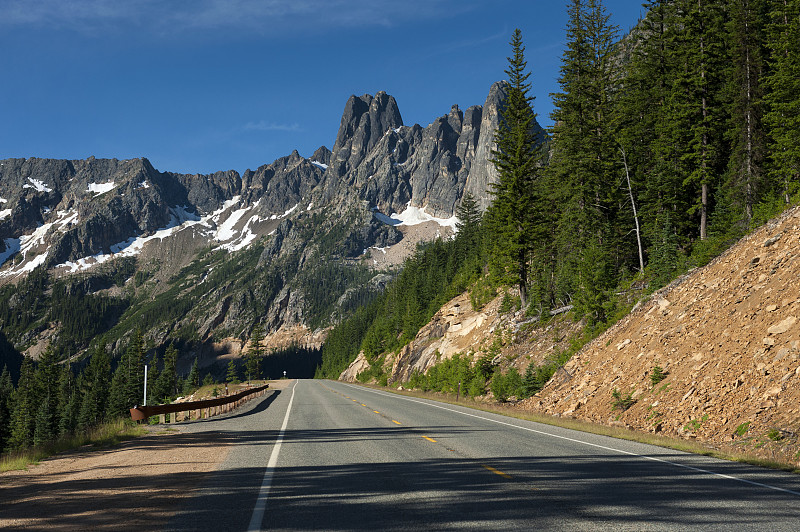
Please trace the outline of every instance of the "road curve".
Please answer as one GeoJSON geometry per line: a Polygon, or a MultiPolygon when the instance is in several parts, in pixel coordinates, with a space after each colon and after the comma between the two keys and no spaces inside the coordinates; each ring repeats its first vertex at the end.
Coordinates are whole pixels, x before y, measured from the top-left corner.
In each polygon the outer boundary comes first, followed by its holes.
{"type": "Polygon", "coordinates": [[[458,530],[565,529],[584,530],[800,530],[800,480],[798,476],[530,422],[332,381],[302,380],[267,397],[249,410],[192,425],[190,430],[221,433],[234,444],[226,460],[194,499],[168,523],[167,530],[458,530]]]}

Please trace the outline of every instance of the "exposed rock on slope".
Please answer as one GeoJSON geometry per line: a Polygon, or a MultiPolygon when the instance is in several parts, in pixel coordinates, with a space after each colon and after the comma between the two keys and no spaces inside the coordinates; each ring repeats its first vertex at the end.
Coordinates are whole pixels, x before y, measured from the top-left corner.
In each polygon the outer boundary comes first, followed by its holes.
{"type": "MultiPolygon", "coordinates": [[[[579,332],[582,324],[569,322],[562,317],[538,327],[538,320],[525,317],[523,312],[501,314],[500,309],[504,295],[499,295],[480,310],[473,310],[468,293],[464,293],[447,302],[416,335],[414,339],[397,353],[388,354],[384,363],[384,369],[389,375],[389,382],[406,382],[413,372],[424,373],[434,365],[457,354],[470,355],[475,359],[491,352],[495,363],[504,369],[513,367],[522,373],[531,362],[540,365],[546,363],[553,354],[567,348],[571,335],[579,332]]],[[[369,367],[369,362],[361,355],[341,374],[340,380],[355,381],[358,374],[369,367]]]]}
{"type": "Polygon", "coordinates": [[[604,423],[621,423],[639,429],[697,438],[714,443],[739,442],[757,447],[767,442],[767,449],[790,459],[798,451],[797,436],[800,431],[800,246],[800,209],[795,208],[747,237],[705,267],[691,272],[654,296],[572,358],[538,395],[526,401],[525,407],[556,415],[569,416],[604,423]],[[625,411],[612,409],[612,393],[616,388],[624,399],[629,393],[636,403],[625,411]],[[650,382],[654,366],[661,366],[668,376],[654,387],[650,382]]]}

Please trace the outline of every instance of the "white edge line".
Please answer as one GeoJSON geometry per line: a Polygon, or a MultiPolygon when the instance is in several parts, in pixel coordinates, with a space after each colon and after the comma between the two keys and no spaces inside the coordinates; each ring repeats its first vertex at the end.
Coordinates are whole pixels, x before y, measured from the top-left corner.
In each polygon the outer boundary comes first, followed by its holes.
{"type": "Polygon", "coordinates": [[[778,487],[707,470],[651,456],[639,454],[623,450],[592,443],[546,432],[465,412],[456,410],[435,404],[395,394],[391,394],[345,383],[341,384],[380,395],[398,398],[471,417],[547,436],[627,455],[667,464],[710,475],[790,494],[800,497],[800,492],[778,487]]]}
{"type": "Polygon", "coordinates": [[[248,528],[248,532],[260,532],[261,526],[266,508],[267,501],[275,468],[276,468],[277,462],[285,432],[288,422],[298,380],[296,381],[292,389],[292,393],[283,422],[282,426],[271,453],[262,483],[248,528]]]}

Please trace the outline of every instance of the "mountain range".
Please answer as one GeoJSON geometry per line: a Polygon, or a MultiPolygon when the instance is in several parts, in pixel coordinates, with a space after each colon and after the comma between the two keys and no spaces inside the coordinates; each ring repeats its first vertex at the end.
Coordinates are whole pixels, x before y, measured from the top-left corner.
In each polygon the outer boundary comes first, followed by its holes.
{"type": "Polygon", "coordinates": [[[152,348],[179,341],[188,355],[199,355],[210,365],[220,356],[236,355],[256,324],[267,334],[267,345],[320,345],[326,327],[381,290],[396,266],[415,249],[417,242],[453,233],[454,213],[464,193],[472,193],[483,210],[488,204],[495,171],[490,161],[500,106],[505,96],[505,82],[493,83],[484,104],[461,110],[456,105],[425,127],[404,125],[396,100],[385,92],[348,98],[332,150],[322,146],[307,158],[295,152],[243,174],[230,170],[202,176],[156,170],[147,159],[8,159],[0,161],[0,275],[3,333],[16,348],[34,357],[51,343],[69,350],[63,356],[77,356],[97,337],[104,334],[116,349],[133,329],[141,329],[152,348]],[[85,305],[115,309],[98,316],[90,328],[95,335],[78,338],[69,332],[72,316],[55,311],[56,293],[63,291],[85,305]],[[47,277],[40,288],[43,303],[39,311],[22,310],[25,298],[18,293],[34,271],[47,277]]]}

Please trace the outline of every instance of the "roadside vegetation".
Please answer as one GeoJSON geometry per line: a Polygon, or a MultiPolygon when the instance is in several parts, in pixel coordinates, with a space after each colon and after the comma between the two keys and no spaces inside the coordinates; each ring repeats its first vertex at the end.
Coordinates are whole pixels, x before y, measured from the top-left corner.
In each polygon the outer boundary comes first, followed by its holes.
{"type": "MultiPolygon", "coordinates": [[[[800,81],[794,75],[800,60],[800,37],[795,2],[782,3],[726,1],[703,5],[687,0],[647,2],[647,17],[622,40],[601,2],[569,1],[566,44],[552,118],[555,125],[544,138],[533,134],[536,115],[521,32],[513,32],[507,68],[507,98],[500,117],[492,160],[498,173],[489,208],[482,214],[466,195],[457,214],[462,223],[455,239],[421,247],[379,299],[338,324],[329,335],[316,376],[336,378],[362,351],[372,366],[359,376],[361,381],[390,382],[382,366],[388,353],[396,353],[410,341],[444,301],[468,290],[474,307],[480,308],[503,290],[514,287],[519,299],[503,306],[547,322],[551,310],[570,308],[569,318],[586,324],[582,333],[565,349],[519,375],[482,370],[483,355],[478,353],[469,368],[462,360],[438,364],[426,375],[414,375],[408,386],[451,392],[454,382],[461,382],[463,395],[479,395],[480,389],[496,391],[497,398],[522,397],[536,392],[574,353],[629,312],[637,302],[689,270],[704,265],[750,231],[799,201],[800,147],[795,126],[800,118],[800,81]]],[[[620,409],[626,405],[625,395],[619,396],[620,409]]]]}
{"type": "Polygon", "coordinates": [[[141,436],[146,433],[146,428],[131,421],[122,419],[111,422],[105,422],[87,431],[69,435],[41,445],[19,449],[0,456],[0,473],[5,471],[26,469],[29,465],[36,464],[49,457],[65,451],[77,449],[86,446],[90,446],[95,449],[111,447],[123,441],[141,436]]]}

